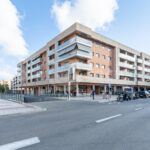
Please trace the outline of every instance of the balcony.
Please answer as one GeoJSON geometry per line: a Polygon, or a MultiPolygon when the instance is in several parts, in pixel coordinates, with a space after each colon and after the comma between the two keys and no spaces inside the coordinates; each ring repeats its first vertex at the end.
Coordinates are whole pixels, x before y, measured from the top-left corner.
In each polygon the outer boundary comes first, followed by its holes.
{"type": "Polygon", "coordinates": [[[55,69],[49,69],[48,74],[54,74],[55,73],[55,69]]]}
{"type": "Polygon", "coordinates": [[[33,75],[32,73],[31,78],[40,78],[42,76],[42,72],[40,72],[38,73],[33,75]]]}
{"type": "Polygon", "coordinates": [[[31,73],[31,70],[28,70],[27,73],[31,73]]]}
{"type": "Polygon", "coordinates": [[[146,72],[150,72],[150,69],[148,68],[144,68],[145,73],[146,72]]]}
{"type": "Polygon", "coordinates": [[[98,84],[96,83],[106,84],[110,83],[111,84],[126,85],[134,85],[137,83],[135,81],[121,80],[106,78],[101,78],[93,77],[78,75],[76,75],[76,82],[83,82],[90,83],[94,83],[98,84]]]}
{"type": "Polygon", "coordinates": [[[52,59],[48,61],[48,65],[51,65],[55,63],[55,59],[52,59]]]}
{"type": "Polygon", "coordinates": [[[121,71],[120,72],[121,77],[122,76],[135,77],[135,73],[133,72],[121,71]]]}
{"type": "Polygon", "coordinates": [[[92,42],[89,40],[88,40],[77,36],[73,38],[60,45],[57,47],[57,51],[59,51],[75,43],[79,43],[87,46],[92,47],[92,42]]]}
{"type": "Polygon", "coordinates": [[[64,76],[66,77],[60,77],[56,78],[56,81],[55,79],[56,83],[63,83],[68,82],[68,76],[64,76]]]}
{"type": "Polygon", "coordinates": [[[32,65],[33,65],[37,64],[41,62],[41,58],[39,58],[34,61],[32,61],[32,65]]]}
{"type": "Polygon", "coordinates": [[[27,67],[30,67],[31,65],[31,63],[27,63],[27,67]]]}
{"type": "Polygon", "coordinates": [[[59,56],[59,60],[57,61],[61,61],[69,58],[75,57],[79,57],[82,58],[91,59],[92,57],[92,52],[89,52],[89,53],[78,50],[74,50],[74,51],[69,53],[62,56],[59,56]]]}
{"type": "Polygon", "coordinates": [[[142,59],[137,59],[138,64],[139,63],[142,63],[143,62],[142,59]]]}
{"type": "Polygon", "coordinates": [[[31,69],[32,72],[36,72],[35,71],[41,70],[42,67],[39,65],[40,66],[36,66],[36,67],[31,69]]]}
{"type": "Polygon", "coordinates": [[[144,61],[144,64],[150,66],[150,61],[144,61]]]}
{"type": "Polygon", "coordinates": [[[143,70],[143,68],[141,66],[137,66],[137,70],[143,70]]]}
{"type": "Polygon", "coordinates": [[[136,58],[135,60],[135,57],[129,56],[130,55],[120,53],[119,56],[119,57],[124,59],[127,60],[134,62],[135,62],[136,58]]]}
{"type": "Polygon", "coordinates": [[[70,68],[75,68],[76,69],[89,71],[92,70],[92,65],[91,64],[87,64],[78,62],[70,64],[69,64],[59,67],[58,66],[57,72],[69,71],[67,70],[70,68]]]}
{"type": "Polygon", "coordinates": [[[150,75],[144,75],[143,77],[146,79],[150,79],[150,75]]]}
{"type": "Polygon", "coordinates": [[[134,69],[135,69],[134,64],[132,65],[127,63],[119,62],[120,66],[125,68],[134,69]]]}
{"type": "Polygon", "coordinates": [[[143,75],[141,74],[137,74],[138,79],[139,78],[143,78],[143,75]]]}
{"type": "Polygon", "coordinates": [[[48,56],[50,56],[54,54],[55,53],[55,49],[51,50],[48,51],[48,56]]]}

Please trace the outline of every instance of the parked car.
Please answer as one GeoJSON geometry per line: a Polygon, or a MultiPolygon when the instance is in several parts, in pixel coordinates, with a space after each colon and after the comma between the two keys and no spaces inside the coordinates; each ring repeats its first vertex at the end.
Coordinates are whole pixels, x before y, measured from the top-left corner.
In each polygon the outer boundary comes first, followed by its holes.
{"type": "Polygon", "coordinates": [[[140,98],[146,98],[150,97],[150,93],[147,91],[141,91],[139,92],[138,93],[140,98]]]}
{"type": "Polygon", "coordinates": [[[125,101],[136,99],[136,96],[134,92],[130,92],[124,91],[124,92],[119,94],[117,98],[117,101],[122,101],[120,102],[125,101]]]}

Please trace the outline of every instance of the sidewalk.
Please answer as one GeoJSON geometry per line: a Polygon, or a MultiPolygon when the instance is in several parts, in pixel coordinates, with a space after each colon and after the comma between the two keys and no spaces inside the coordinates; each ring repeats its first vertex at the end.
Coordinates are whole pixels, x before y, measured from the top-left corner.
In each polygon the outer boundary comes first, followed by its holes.
{"type": "Polygon", "coordinates": [[[0,99],[0,116],[14,114],[20,114],[29,113],[42,111],[45,110],[39,107],[26,104],[18,103],[6,100],[4,100],[0,99]]]}
{"type": "MultiPolygon", "coordinates": [[[[97,95],[94,97],[94,101],[92,96],[84,96],[70,97],[70,100],[85,101],[90,101],[102,103],[110,102],[115,101],[117,100],[117,96],[115,95],[113,95],[109,98],[105,98],[101,95],[97,95]]],[[[65,100],[69,98],[67,97],[59,97],[59,99],[65,100]]]]}

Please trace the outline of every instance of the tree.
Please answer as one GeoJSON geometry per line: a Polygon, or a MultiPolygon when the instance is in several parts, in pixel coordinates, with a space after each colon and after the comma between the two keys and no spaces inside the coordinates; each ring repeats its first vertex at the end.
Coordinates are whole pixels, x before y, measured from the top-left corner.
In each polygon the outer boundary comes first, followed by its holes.
{"type": "Polygon", "coordinates": [[[0,83],[0,93],[3,93],[9,90],[8,84],[1,85],[0,83]]]}

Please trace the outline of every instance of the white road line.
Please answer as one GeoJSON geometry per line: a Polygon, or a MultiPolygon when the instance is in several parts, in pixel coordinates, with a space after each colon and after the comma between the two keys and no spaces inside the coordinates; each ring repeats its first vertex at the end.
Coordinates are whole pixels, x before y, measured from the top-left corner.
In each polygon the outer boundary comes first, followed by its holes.
{"type": "Polygon", "coordinates": [[[112,119],[122,116],[122,114],[117,114],[119,115],[112,116],[98,120],[96,120],[96,123],[101,123],[109,120],[112,119]]]}
{"type": "Polygon", "coordinates": [[[11,143],[5,145],[1,145],[0,148],[0,150],[15,150],[29,146],[31,146],[31,145],[39,143],[40,141],[38,137],[34,137],[32,138],[26,139],[24,140],[11,143]]]}
{"type": "Polygon", "coordinates": [[[135,111],[137,111],[142,109],[144,108],[136,108],[135,111]]]}

